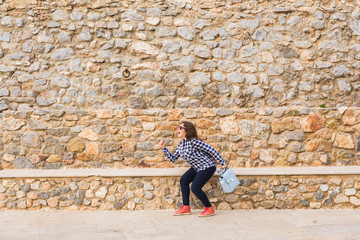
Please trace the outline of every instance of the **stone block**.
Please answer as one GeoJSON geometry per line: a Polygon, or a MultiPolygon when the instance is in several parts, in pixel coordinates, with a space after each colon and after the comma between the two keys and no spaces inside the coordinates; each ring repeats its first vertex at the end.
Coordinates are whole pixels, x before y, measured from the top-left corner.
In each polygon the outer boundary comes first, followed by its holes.
{"type": "Polygon", "coordinates": [[[304,118],[300,121],[301,129],[305,132],[315,132],[318,130],[319,130],[325,126],[325,119],[321,116],[317,114],[310,114],[308,117],[304,118]]]}

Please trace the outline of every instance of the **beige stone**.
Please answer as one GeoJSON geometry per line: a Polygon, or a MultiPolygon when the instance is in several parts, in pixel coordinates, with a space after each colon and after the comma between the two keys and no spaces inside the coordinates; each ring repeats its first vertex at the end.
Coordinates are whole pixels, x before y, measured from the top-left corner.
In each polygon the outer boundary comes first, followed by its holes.
{"type": "Polygon", "coordinates": [[[161,130],[176,131],[179,125],[178,123],[174,123],[170,122],[171,123],[164,122],[160,122],[162,123],[158,123],[156,127],[157,130],[161,130]]]}
{"type": "Polygon", "coordinates": [[[159,52],[159,50],[153,46],[146,42],[142,41],[133,41],[130,47],[130,51],[141,54],[157,55],[159,52]]]}
{"type": "Polygon", "coordinates": [[[112,210],[113,208],[113,203],[109,202],[107,202],[100,205],[100,210],[112,210]]]}
{"type": "Polygon", "coordinates": [[[112,118],[114,114],[113,111],[109,110],[98,110],[96,111],[97,117],[98,118],[103,119],[112,118]]]}
{"type": "Polygon", "coordinates": [[[300,60],[305,61],[309,60],[313,60],[315,56],[315,54],[313,50],[305,50],[301,52],[300,55],[300,60]]]}
{"type": "Polygon", "coordinates": [[[50,156],[46,155],[43,155],[33,154],[28,157],[26,158],[30,161],[35,164],[41,162],[39,161],[44,161],[50,156]]]}
{"type": "Polygon", "coordinates": [[[134,210],[136,205],[134,202],[128,202],[127,206],[128,210],[134,210]]]}
{"type": "Polygon", "coordinates": [[[90,186],[91,189],[94,190],[95,190],[100,186],[101,182],[97,180],[93,180],[95,181],[91,181],[90,186]]]}
{"type": "Polygon", "coordinates": [[[76,121],[66,121],[64,124],[65,127],[72,127],[76,125],[76,121]]]}
{"type": "Polygon", "coordinates": [[[263,140],[258,140],[254,141],[254,145],[253,143],[254,148],[267,148],[268,146],[268,142],[263,140]]]}
{"type": "Polygon", "coordinates": [[[251,152],[251,159],[254,160],[258,158],[259,156],[259,151],[254,150],[252,151],[251,152]]]}
{"type": "Polygon", "coordinates": [[[276,149],[282,149],[286,147],[288,143],[288,142],[285,138],[284,136],[280,135],[278,135],[272,134],[269,140],[269,144],[272,145],[270,146],[276,149]]]}
{"type": "Polygon", "coordinates": [[[101,66],[97,64],[91,63],[87,65],[88,70],[91,72],[95,73],[101,70],[101,66]]]}
{"type": "Polygon", "coordinates": [[[337,195],[335,199],[334,198],[335,203],[342,203],[349,202],[349,197],[345,196],[345,195],[340,193],[340,194],[337,195]]]}
{"type": "Polygon", "coordinates": [[[319,143],[319,145],[317,149],[319,151],[331,152],[332,147],[332,143],[329,141],[324,140],[320,140],[319,143]]]}
{"type": "Polygon", "coordinates": [[[341,184],[342,180],[341,178],[337,177],[332,177],[334,178],[330,178],[330,182],[338,186],[341,184]]]}
{"type": "Polygon", "coordinates": [[[88,198],[93,198],[95,195],[93,191],[91,190],[87,190],[85,193],[85,197],[88,198]]]}
{"type": "Polygon", "coordinates": [[[58,162],[62,162],[63,158],[61,155],[50,155],[46,160],[46,162],[53,163],[58,162]]]}
{"type": "Polygon", "coordinates": [[[79,119],[79,117],[75,115],[65,115],[64,118],[64,120],[69,121],[78,121],[79,119]]]}
{"type": "Polygon", "coordinates": [[[340,132],[336,135],[336,136],[334,144],[335,147],[349,149],[354,149],[355,147],[353,139],[351,135],[346,133],[340,132]]]}
{"type": "Polygon", "coordinates": [[[95,155],[99,154],[99,148],[98,143],[94,142],[91,142],[87,144],[86,149],[87,153],[90,155],[95,155]]]}
{"type": "Polygon", "coordinates": [[[356,197],[352,196],[350,198],[350,203],[356,206],[360,206],[360,199],[356,197]]]}
{"type": "Polygon", "coordinates": [[[144,207],[145,210],[150,210],[161,209],[162,207],[162,202],[160,198],[157,197],[152,200],[146,203],[144,207]]]}
{"type": "Polygon", "coordinates": [[[58,197],[52,197],[48,199],[47,202],[47,203],[49,206],[50,207],[54,208],[58,206],[59,202],[58,201],[58,197]]]}
{"type": "Polygon", "coordinates": [[[41,189],[45,191],[48,191],[51,187],[52,185],[48,182],[43,182],[41,186],[41,189]]]}
{"type": "Polygon", "coordinates": [[[3,134],[3,142],[6,143],[11,143],[11,142],[14,138],[15,136],[10,132],[6,132],[6,134],[3,134]]]}
{"type": "Polygon", "coordinates": [[[314,137],[321,138],[327,140],[331,139],[331,137],[332,133],[330,129],[326,128],[322,129],[321,129],[317,131],[314,135],[314,137]]]}
{"type": "MultiPolygon", "coordinates": [[[[208,129],[209,128],[214,127],[216,123],[214,121],[205,119],[201,119],[193,121],[195,122],[195,126],[198,128],[208,129]]],[[[234,134],[236,134],[236,132],[231,133],[234,134]]]]}
{"type": "Polygon", "coordinates": [[[109,126],[108,128],[109,132],[113,134],[117,133],[120,129],[120,127],[113,126],[109,126]]]}
{"type": "Polygon", "coordinates": [[[309,152],[313,152],[314,151],[318,148],[319,144],[319,141],[317,140],[311,140],[313,141],[309,141],[305,146],[305,151],[309,152]]]}
{"type": "Polygon", "coordinates": [[[260,202],[264,200],[264,196],[262,195],[255,195],[250,198],[255,202],[260,202]]]}
{"type": "Polygon", "coordinates": [[[310,204],[310,208],[313,209],[320,209],[321,207],[321,203],[319,202],[311,202],[310,204]]]}
{"type": "Polygon", "coordinates": [[[80,152],[84,151],[85,147],[85,146],[84,142],[81,139],[75,138],[71,139],[67,144],[67,151],[70,152],[80,152]]]}
{"type": "Polygon", "coordinates": [[[274,207],[275,203],[273,200],[267,200],[263,202],[261,202],[261,206],[262,206],[266,209],[270,209],[274,207]]]}
{"type": "Polygon", "coordinates": [[[24,199],[22,199],[17,202],[17,207],[21,209],[23,209],[27,208],[27,203],[26,205],[27,201],[24,199]]]}
{"type": "Polygon", "coordinates": [[[345,126],[346,125],[354,125],[360,122],[360,111],[357,109],[353,108],[349,108],[345,113],[343,116],[342,120],[345,126]]]}
{"type": "Polygon", "coordinates": [[[91,159],[91,158],[87,153],[83,152],[82,153],[78,153],[76,156],[76,160],[77,159],[81,161],[90,161],[91,159]]]}
{"type": "Polygon", "coordinates": [[[168,120],[171,121],[176,121],[180,120],[183,114],[183,110],[179,109],[170,109],[168,112],[168,120]]]}
{"type": "Polygon", "coordinates": [[[297,189],[290,189],[287,193],[287,197],[290,199],[300,199],[301,196],[297,189]]]}
{"type": "Polygon", "coordinates": [[[31,191],[27,193],[27,198],[32,199],[33,200],[38,199],[39,195],[39,193],[35,191],[31,191]]]}
{"type": "Polygon", "coordinates": [[[356,189],[352,188],[348,189],[345,189],[344,194],[347,196],[351,196],[356,194],[356,189]]]}
{"type": "Polygon", "coordinates": [[[83,180],[77,183],[77,184],[79,188],[79,189],[84,190],[85,190],[89,189],[90,185],[86,180],[83,180]]]}
{"type": "Polygon", "coordinates": [[[259,158],[263,161],[268,162],[266,163],[271,163],[275,161],[277,153],[276,150],[260,150],[259,153],[259,158]]]}
{"type": "Polygon", "coordinates": [[[230,194],[226,196],[226,202],[230,203],[234,203],[237,202],[238,198],[239,200],[239,196],[234,194],[230,194]]]}
{"type": "Polygon", "coordinates": [[[225,202],[222,202],[218,205],[217,210],[231,210],[232,209],[229,203],[225,202]]]}
{"type": "Polygon", "coordinates": [[[79,137],[90,140],[91,141],[96,141],[98,138],[96,133],[95,133],[90,129],[86,129],[88,128],[84,129],[79,133],[79,137]]]}
{"type": "Polygon", "coordinates": [[[146,19],[146,23],[148,23],[148,24],[156,26],[157,25],[160,23],[160,18],[156,17],[147,17],[146,19]]]}
{"type": "Polygon", "coordinates": [[[137,140],[131,139],[127,139],[122,141],[121,140],[120,144],[123,150],[126,151],[135,151],[136,141],[137,140]]]}
{"type": "Polygon", "coordinates": [[[92,199],[91,204],[92,207],[98,207],[101,203],[102,202],[98,199],[92,199]]]}
{"type": "Polygon", "coordinates": [[[280,133],[286,130],[288,130],[292,131],[298,128],[299,128],[299,123],[297,119],[296,118],[292,118],[288,117],[289,118],[284,118],[283,120],[275,121],[271,124],[271,126],[273,133],[280,133]]]}
{"type": "Polygon", "coordinates": [[[7,154],[7,153],[3,155],[2,158],[3,160],[8,161],[14,161],[15,159],[15,155],[11,154],[7,154]]]}
{"type": "Polygon", "coordinates": [[[13,131],[18,130],[23,126],[26,124],[24,120],[14,119],[6,119],[4,124],[3,127],[4,130],[13,131]]]}
{"type": "Polygon", "coordinates": [[[262,61],[269,63],[272,63],[274,61],[273,58],[272,54],[269,52],[262,52],[262,61]]]}
{"type": "Polygon", "coordinates": [[[239,131],[238,123],[234,120],[232,119],[229,119],[222,121],[220,125],[223,134],[229,134],[236,135],[239,131]]]}
{"type": "Polygon", "coordinates": [[[38,3],[38,0],[13,0],[8,2],[9,6],[11,6],[13,8],[24,8],[29,6],[34,5],[38,3]]]}
{"type": "Polygon", "coordinates": [[[143,122],[142,125],[144,130],[152,131],[155,130],[156,126],[156,125],[155,123],[143,122]]]}
{"type": "MultiPolygon", "coordinates": [[[[17,191],[16,194],[16,198],[20,199],[21,198],[25,197],[26,195],[27,194],[23,191],[17,191]]],[[[0,196],[0,200],[4,200],[6,199],[1,199],[1,198],[0,196]]]]}
{"type": "Polygon", "coordinates": [[[232,204],[232,208],[235,209],[252,209],[254,208],[252,202],[238,202],[240,203],[236,203],[232,204]]]}
{"type": "Polygon", "coordinates": [[[143,159],[147,162],[162,162],[164,158],[165,157],[146,157],[143,159]]]}

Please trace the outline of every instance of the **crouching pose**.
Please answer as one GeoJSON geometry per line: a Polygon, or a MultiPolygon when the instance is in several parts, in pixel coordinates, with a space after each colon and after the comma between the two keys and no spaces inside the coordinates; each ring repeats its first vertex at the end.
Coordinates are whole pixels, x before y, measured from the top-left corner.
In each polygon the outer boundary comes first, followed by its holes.
{"type": "Polygon", "coordinates": [[[191,122],[183,121],[178,129],[178,137],[182,138],[173,155],[165,146],[165,140],[161,140],[160,145],[166,156],[171,162],[175,162],[180,156],[192,166],[189,170],[185,172],[180,181],[183,203],[182,207],[173,214],[176,215],[181,215],[190,214],[191,212],[189,204],[190,192],[190,184],[192,181],[191,190],[202,203],[205,207],[205,209],[198,217],[205,217],[214,215],[215,212],[207,196],[202,188],[210,179],[216,171],[216,164],[215,160],[219,162],[222,168],[226,168],[226,164],[218,152],[211,146],[198,138],[195,126],[191,122]]]}

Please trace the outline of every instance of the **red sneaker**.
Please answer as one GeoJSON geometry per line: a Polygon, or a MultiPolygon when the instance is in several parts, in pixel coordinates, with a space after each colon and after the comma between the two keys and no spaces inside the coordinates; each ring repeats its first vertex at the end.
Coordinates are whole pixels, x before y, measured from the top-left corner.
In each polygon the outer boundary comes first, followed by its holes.
{"type": "Polygon", "coordinates": [[[178,211],[174,212],[174,215],[177,216],[183,215],[187,215],[191,214],[190,206],[187,206],[183,205],[178,211]]]}
{"type": "Polygon", "coordinates": [[[215,212],[213,207],[205,207],[205,210],[198,216],[201,217],[206,217],[215,215],[215,212]]]}

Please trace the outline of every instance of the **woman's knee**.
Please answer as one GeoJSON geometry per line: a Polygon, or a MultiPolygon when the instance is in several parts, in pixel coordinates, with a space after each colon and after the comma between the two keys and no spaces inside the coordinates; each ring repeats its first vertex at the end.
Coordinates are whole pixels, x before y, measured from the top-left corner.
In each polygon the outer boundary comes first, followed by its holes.
{"type": "Polygon", "coordinates": [[[190,183],[190,182],[187,178],[183,177],[181,177],[180,180],[180,185],[189,185],[190,183]]]}
{"type": "Polygon", "coordinates": [[[192,183],[191,190],[194,194],[196,194],[203,191],[202,190],[200,187],[199,187],[193,184],[192,183]]]}

